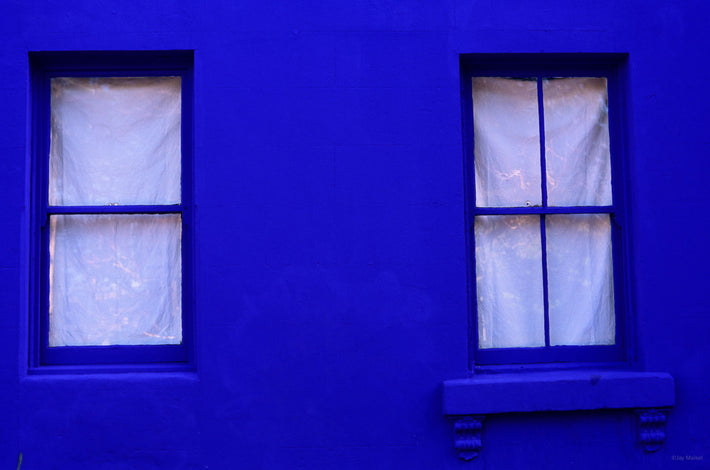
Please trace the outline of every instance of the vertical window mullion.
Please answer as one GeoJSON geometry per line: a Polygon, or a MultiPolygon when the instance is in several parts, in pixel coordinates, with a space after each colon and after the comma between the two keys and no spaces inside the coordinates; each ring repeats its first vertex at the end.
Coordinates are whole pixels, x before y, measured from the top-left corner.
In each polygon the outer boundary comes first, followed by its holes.
{"type": "MultiPolygon", "coordinates": [[[[547,208],[547,197],[545,149],[544,116],[543,98],[542,75],[537,75],[537,82],[538,116],[539,124],[540,152],[540,173],[541,187],[542,207],[547,208]]],[[[545,214],[540,215],[542,273],[543,287],[544,321],[545,343],[546,348],[550,346],[549,307],[546,243],[545,214]]]]}
{"type": "Polygon", "coordinates": [[[542,255],[541,253],[542,265],[543,297],[544,309],[545,342],[546,347],[550,346],[549,308],[548,281],[546,247],[546,237],[545,218],[545,214],[541,214],[540,217],[541,243],[542,255]]]}

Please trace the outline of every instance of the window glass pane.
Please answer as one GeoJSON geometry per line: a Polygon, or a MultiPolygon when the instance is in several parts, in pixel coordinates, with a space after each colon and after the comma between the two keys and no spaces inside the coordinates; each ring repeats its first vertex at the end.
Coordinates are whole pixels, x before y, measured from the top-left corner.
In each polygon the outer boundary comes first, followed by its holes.
{"type": "Polygon", "coordinates": [[[546,243],[548,278],[548,296],[551,345],[609,345],[615,343],[615,325],[611,235],[610,218],[609,214],[577,214],[573,215],[547,215],[545,219],[546,223],[546,243]]]}
{"type": "Polygon", "coordinates": [[[609,143],[607,88],[606,78],[557,78],[543,80],[543,96],[545,135],[548,206],[579,206],[612,205],[610,152],[609,143]]]}
{"type": "Polygon", "coordinates": [[[51,79],[51,131],[49,189],[49,201],[50,205],[180,204],[181,153],[181,77],[133,77],[113,78],[61,77],[51,79]]]}
{"type": "Polygon", "coordinates": [[[167,344],[180,344],[182,339],[181,310],[181,218],[179,214],[157,215],[53,215],[50,220],[50,273],[49,346],[167,344]]]}
{"type": "Polygon", "coordinates": [[[480,216],[475,218],[476,295],[477,299],[479,348],[532,347],[545,345],[540,223],[539,216],[480,216]]]}
{"type": "Polygon", "coordinates": [[[474,154],[476,205],[480,207],[495,207],[541,205],[541,199],[539,123],[537,93],[537,81],[530,80],[490,77],[474,77],[472,81],[474,127],[474,154]]]}

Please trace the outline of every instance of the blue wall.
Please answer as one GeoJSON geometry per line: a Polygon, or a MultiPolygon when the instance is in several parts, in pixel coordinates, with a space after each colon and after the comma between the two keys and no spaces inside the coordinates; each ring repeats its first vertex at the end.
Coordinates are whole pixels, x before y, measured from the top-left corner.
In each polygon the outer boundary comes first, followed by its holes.
{"type": "Polygon", "coordinates": [[[668,468],[683,464],[698,467],[710,465],[710,373],[708,280],[709,124],[707,5],[703,1],[541,2],[485,0],[328,2],[140,1],[4,1],[0,23],[0,184],[3,213],[0,244],[0,468],[15,468],[21,451],[24,469],[214,468],[279,469],[604,468],[668,468]],[[634,354],[641,370],[670,372],[676,380],[677,404],[669,416],[667,441],[660,451],[647,455],[637,443],[634,413],[624,411],[492,416],[485,422],[483,453],[474,462],[461,462],[453,449],[453,429],[441,411],[441,382],[468,376],[466,263],[459,69],[459,54],[479,52],[628,52],[627,127],[634,354]],[[28,51],[190,49],[195,51],[196,346],[197,372],[60,375],[27,375],[30,159],[28,51]],[[676,457],[699,456],[704,460],[681,461],[676,457]]]}

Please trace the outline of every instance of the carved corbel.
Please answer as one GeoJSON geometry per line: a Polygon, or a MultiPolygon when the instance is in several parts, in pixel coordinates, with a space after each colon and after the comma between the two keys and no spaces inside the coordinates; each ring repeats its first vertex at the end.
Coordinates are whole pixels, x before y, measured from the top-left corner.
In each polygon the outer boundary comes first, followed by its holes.
{"type": "Polygon", "coordinates": [[[638,434],[639,442],[647,452],[655,452],[662,446],[666,438],[666,423],[668,410],[658,409],[640,409],[635,411],[638,416],[638,434]]]}
{"type": "Polygon", "coordinates": [[[459,416],[454,423],[454,446],[461,459],[468,461],[473,459],[478,456],[482,446],[481,438],[482,424],[486,416],[476,415],[459,416]]]}

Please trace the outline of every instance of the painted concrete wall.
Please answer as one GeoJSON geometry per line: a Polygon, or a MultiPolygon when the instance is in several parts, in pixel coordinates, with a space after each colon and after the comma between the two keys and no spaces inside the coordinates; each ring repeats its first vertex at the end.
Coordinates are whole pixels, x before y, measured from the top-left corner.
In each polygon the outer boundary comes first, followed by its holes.
{"type": "Polygon", "coordinates": [[[216,469],[637,468],[699,468],[710,464],[710,356],[707,344],[710,309],[707,299],[709,166],[707,67],[707,6],[702,1],[566,2],[457,1],[282,2],[182,1],[27,2],[3,0],[0,24],[0,184],[3,213],[0,237],[0,467],[15,468],[22,452],[22,469],[212,468],[216,469]],[[461,463],[454,452],[452,424],[441,416],[441,381],[467,376],[467,302],[459,54],[478,52],[628,52],[628,152],[634,352],[641,370],[670,372],[676,380],[677,403],[669,417],[667,442],[660,451],[647,455],[637,443],[634,414],[624,411],[495,416],[485,422],[483,454],[473,462],[461,463]],[[195,50],[196,350],[196,374],[147,373],[27,376],[29,145],[29,50],[103,50],[188,49],[195,50]]]}

